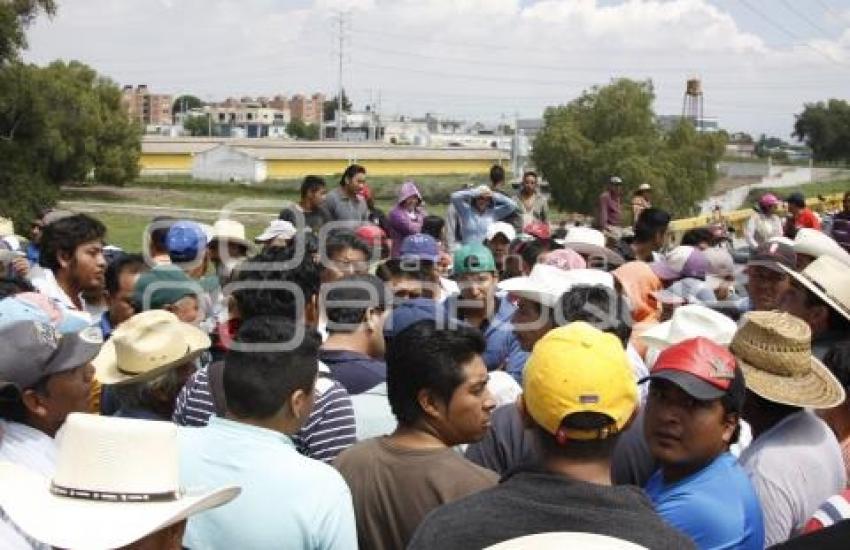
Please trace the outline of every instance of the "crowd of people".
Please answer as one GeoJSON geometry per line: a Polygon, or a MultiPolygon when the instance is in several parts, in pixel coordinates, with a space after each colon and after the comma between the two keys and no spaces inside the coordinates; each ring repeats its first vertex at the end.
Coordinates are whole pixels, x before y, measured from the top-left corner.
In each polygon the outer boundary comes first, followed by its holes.
{"type": "Polygon", "coordinates": [[[778,218],[779,198],[762,196],[745,233],[750,258],[741,269],[709,228],[690,230],[671,246],[668,213],[652,205],[650,185],[633,185],[632,227],[623,228],[624,181],[614,175],[599,192],[599,212],[589,226],[556,222],[534,172],[523,173],[517,193],[510,192],[502,167],[492,167],[489,184],[454,192],[444,218],[431,214],[415,181],[405,181],[386,215],[376,207],[364,166],[351,164],[332,190],[321,176],[304,177],[298,202],[290,203],[252,240],[238,221],[223,218],[210,225],[191,220],[157,216],[145,231],[143,250],[124,251],[110,245],[106,227],[93,216],[50,208],[33,221],[27,243],[4,223],[0,247],[0,547],[5,549],[92,548],[471,549],[515,541],[515,548],[626,548],[677,549],[847,548],[850,541],[850,286],[847,244],[850,192],[827,228],[799,195],[788,196],[789,223],[778,218]]]}

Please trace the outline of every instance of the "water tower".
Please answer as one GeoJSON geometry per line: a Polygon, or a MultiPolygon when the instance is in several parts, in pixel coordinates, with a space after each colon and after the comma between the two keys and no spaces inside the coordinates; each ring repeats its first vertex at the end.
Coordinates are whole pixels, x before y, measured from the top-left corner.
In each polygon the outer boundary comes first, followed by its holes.
{"type": "Polygon", "coordinates": [[[698,131],[702,130],[704,112],[703,111],[703,99],[704,99],[701,82],[700,78],[689,78],[686,83],[686,88],[683,100],[682,118],[686,118],[691,120],[698,131]]]}

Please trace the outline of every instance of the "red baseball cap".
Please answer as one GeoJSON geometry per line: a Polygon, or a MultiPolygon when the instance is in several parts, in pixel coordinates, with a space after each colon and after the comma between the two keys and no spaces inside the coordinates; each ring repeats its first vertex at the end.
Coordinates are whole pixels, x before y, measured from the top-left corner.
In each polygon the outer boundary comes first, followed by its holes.
{"type": "Polygon", "coordinates": [[[662,379],[672,382],[694,398],[701,400],[710,400],[717,399],[731,393],[737,395],[740,391],[740,400],[742,405],[744,394],[743,376],[735,358],[728,349],[704,337],[698,337],[683,341],[666,349],[660,353],[648,377],[641,381],[662,379]]]}
{"type": "Polygon", "coordinates": [[[545,240],[550,239],[551,235],[550,227],[547,223],[539,221],[535,221],[524,226],[523,233],[533,236],[538,239],[545,240]]]}
{"type": "Polygon", "coordinates": [[[383,245],[386,239],[386,236],[383,230],[378,226],[370,224],[365,224],[356,229],[355,234],[361,241],[371,248],[379,247],[383,245]]]}

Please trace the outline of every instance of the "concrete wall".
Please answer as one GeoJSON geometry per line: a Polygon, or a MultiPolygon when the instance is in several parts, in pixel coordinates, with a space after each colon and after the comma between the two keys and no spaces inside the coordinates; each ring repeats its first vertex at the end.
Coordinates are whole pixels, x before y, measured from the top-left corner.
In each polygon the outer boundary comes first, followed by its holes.
{"type": "Polygon", "coordinates": [[[718,168],[721,174],[728,177],[765,177],[769,175],[769,168],[767,163],[753,162],[737,162],[721,161],[718,168]]]}
{"type": "Polygon", "coordinates": [[[142,153],[140,157],[140,170],[143,175],[168,174],[187,174],[191,173],[192,163],[192,155],[188,153],[158,154],[154,153],[142,153]]]}
{"type": "Polygon", "coordinates": [[[242,181],[259,182],[266,179],[266,168],[265,163],[246,154],[235,150],[227,146],[220,146],[194,156],[191,171],[193,178],[217,181],[242,181]]]}

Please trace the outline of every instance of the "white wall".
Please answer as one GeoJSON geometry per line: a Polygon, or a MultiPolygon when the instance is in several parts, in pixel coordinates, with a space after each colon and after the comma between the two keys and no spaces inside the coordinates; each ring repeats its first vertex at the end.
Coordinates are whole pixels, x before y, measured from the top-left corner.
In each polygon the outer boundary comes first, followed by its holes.
{"type": "Polygon", "coordinates": [[[196,154],[193,158],[192,174],[193,178],[221,181],[243,181],[258,182],[265,179],[265,163],[246,154],[225,145],[221,145],[205,152],[196,154]]]}

